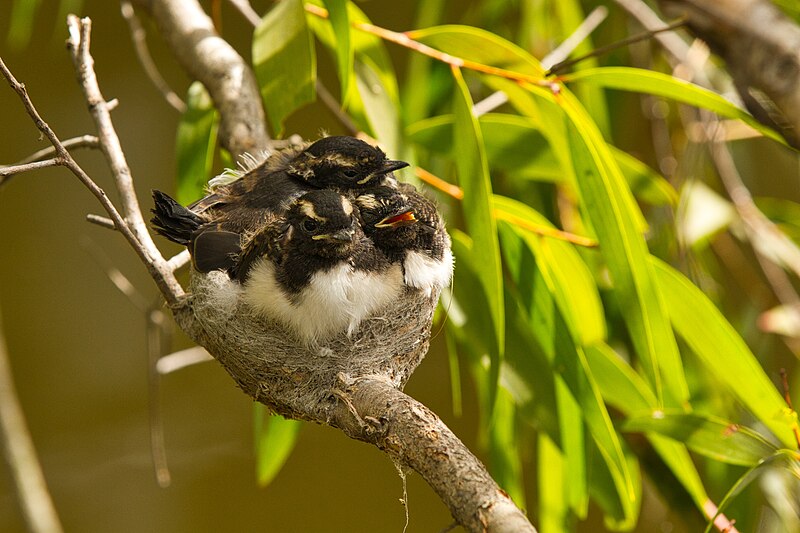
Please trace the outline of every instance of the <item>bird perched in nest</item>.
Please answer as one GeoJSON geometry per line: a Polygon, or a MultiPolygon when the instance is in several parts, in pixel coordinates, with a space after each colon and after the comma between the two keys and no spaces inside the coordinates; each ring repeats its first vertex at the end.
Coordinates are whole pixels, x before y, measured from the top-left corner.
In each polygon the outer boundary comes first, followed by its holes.
{"type": "Polygon", "coordinates": [[[328,188],[348,193],[383,184],[395,184],[392,171],[409,166],[406,162],[388,159],[380,149],[353,137],[330,136],[298,148],[278,152],[234,181],[214,188],[210,194],[185,208],[160,191],[153,191],[155,203],[153,226],[157,233],[189,248],[195,268],[201,272],[231,268],[227,252],[219,254],[220,242],[229,240],[231,236],[220,232],[229,232],[243,235],[258,232],[276,216],[283,216],[293,201],[303,194],[315,189],[328,188]]]}
{"type": "MultiPolygon", "coordinates": [[[[391,262],[362,231],[353,205],[344,195],[329,189],[306,192],[293,202],[283,216],[271,215],[261,229],[249,235],[243,235],[201,222],[196,215],[164,194],[156,191],[154,195],[156,203],[154,222],[164,230],[181,226],[182,235],[194,224],[193,238],[185,243],[204,254],[202,259],[194,259],[201,267],[215,264],[243,286],[242,298],[257,313],[275,320],[290,328],[305,342],[322,340],[341,332],[353,333],[364,319],[381,310],[398,297],[403,289],[402,272],[398,264],[391,262]]],[[[183,239],[172,233],[173,240],[183,239]]]]}
{"type": "Polygon", "coordinates": [[[356,331],[361,321],[377,313],[402,294],[405,286],[425,291],[427,296],[449,284],[452,273],[450,241],[435,205],[409,185],[397,182],[391,172],[408,165],[402,161],[389,160],[381,150],[352,137],[326,137],[302,148],[279,152],[234,181],[213,188],[210,194],[185,208],[163,192],[154,191],[153,227],[159,233],[189,249],[195,270],[204,273],[222,269],[242,288],[241,297],[252,309],[293,329],[303,341],[323,340],[338,333],[356,331]]]}
{"type": "Polygon", "coordinates": [[[231,183],[217,187],[207,196],[188,206],[191,211],[229,231],[239,232],[256,231],[262,226],[270,213],[284,213],[293,200],[309,190],[328,188],[344,192],[362,190],[372,186],[394,182],[392,172],[409,165],[403,161],[390,160],[380,149],[354,137],[342,136],[330,136],[299,147],[278,152],[231,183]]]}
{"type": "Polygon", "coordinates": [[[443,221],[434,204],[409,184],[399,183],[394,186],[378,186],[365,191],[356,198],[355,202],[361,213],[365,233],[390,260],[402,264],[405,285],[423,290],[430,294],[449,285],[453,270],[453,258],[450,246],[450,240],[443,221]]]}

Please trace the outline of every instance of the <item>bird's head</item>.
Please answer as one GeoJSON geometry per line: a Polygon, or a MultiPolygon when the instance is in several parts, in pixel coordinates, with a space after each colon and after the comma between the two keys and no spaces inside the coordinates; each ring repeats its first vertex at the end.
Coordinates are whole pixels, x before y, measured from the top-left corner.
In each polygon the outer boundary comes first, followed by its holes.
{"type": "Polygon", "coordinates": [[[383,179],[394,171],[409,166],[405,161],[390,160],[380,149],[354,137],[344,136],[331,136],[320,139],[309,146],[292,160],[287,167],[288,174],[312,186],[320,188],[335,188],[347,190],[367,188],[381,183],[383,179]]]}
{"type": "Polygon", "coordinates": [[[406,194],[391,187],[382,186],[373,188],[357,197],[355,201],[359,209],[363,222],[364,231],[375,243],[380,248],[386,250],[403,250],[417,243],[426,234],[435,231],[432,227],[420,218],[420,214],[406,194]]]}
{"type": "Polygon", "coordinates": [[[295,242],[299,253],[327,257],[348,257],[357,241],[357,225],[353,206],[349,200],[337,192],[327,189],[310,191],[297,199],[288,212],[287,222],[290,228],[290,240],[295,242]]]}

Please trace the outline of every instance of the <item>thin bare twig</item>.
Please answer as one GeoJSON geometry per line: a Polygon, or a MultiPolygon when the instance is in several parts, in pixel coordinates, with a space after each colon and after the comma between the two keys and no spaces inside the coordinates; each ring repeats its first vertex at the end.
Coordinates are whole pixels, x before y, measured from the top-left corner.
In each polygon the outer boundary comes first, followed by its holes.
{"type": "Polygon", "coordinates": [[[180,252],[168,260],[167,262],[173,273],[189,263],[191,259],[191,256],[187,248],[180,252]]]}
{"type": "Polygon", "coordinates": [[[57,158],[46,159],[46,160],[30,162],[30,163],[12,165],[0,167],[0,184],[4,183],[5,180],[17,174],[48,167],[59,166],[63,163],[57,158]]]}
{"type": "Polygon", "coordinates": [[[185,113],[187,106],[183,101],[170,87],[166,81],[161,75],[156,66],[149,51],[146,40],[146,33],[136,14],[130,0],[123,0],[121,3],[121,14],[128,24],[135,52],[140,63],[146,74],[165,99],[174,109],[180,113],[185,113]]]}
{"type": "Polygon", "coordinates": [[[169,344],[169,336],[168,321],[163,311],[158,307],[152,307],[147,314],[148,364],[148,409],[149,417],[151,453],[156,480],[160,487],[165,488],[171,484],[171,475],[167,461],[162,411],[160,403],[160,381],[161,377],[157,367],[159,361],[169,344]]]}
{"type": "Polygon", "coordinates": [[[604,6],[599,6],[590,12],[575,30],[554,49],[549,52],[541,61],[542,67],[546,70],[551,70],[556,65],[566,60],[569,56],[608,16],[608,9],[604,6]]]}
{"type": "MultiPolygon", "coordinates": [[[[97,190],[108,205],[103,204],[118,229],[122,232],[140,256],[168,303],[173,305],[185,293],[150,236],[137,200],[130,171],[119,140],[113,125],[107,103],[101,94],[93,66],[94,62],[89,50],[90,43],[91,21],[87,18],[80,19],[72,14],[68,19],[69,37],[68,44],[81,87],[96,125],[101,146],[111,169],[122,204],[124,220],[102,190],[87,176],[82,181],[92,188],[97,190]]],[[[63,151],[78,170],[79,168],[65,150],[63,151]]],[[[52,134],[51,142],[58,143],[58,139],[52,134]]]]}
{"type": "Polygon", "coordinates": [[[202,345],[193,347],[166,355],[160,358],[156,364],[156,368],[159,374],[165,375],[187,367],[192,365],[215,360],[202,345]]]}
{"type": "Polygon", "coordinates": [[[25,519],[31,532],[36,533],[60,533],[62,529],[44,477],[14,384],[2,326],[2,319],[0,316],[0,435],[5,456],[10,468],[25,519]]]}
{"type": "MultiPolygon", "coordinates": [[[[92,135],[84,135],[68,139],[62,141],[62,144],[68,151],[76,148],[99,148],[99,141],[97,137],[92,135]]],[[[56,154],[56,151],[54,147],[50,146],[42,149],[25,158],[14,163],[16,165],[28,163],[41,160],[52,156],[56,154]]]]}
{"type": "Polygon", "coordinates": [[[109,219],[108,217],[104,217],[100,215],[92,214],[86,214],[86,220],[91,223],[98,225],[107,229],[116,230],[116,226],[113,220],[109,219]]]}
{"type": "Polygon", "coordinates": [[[236,10],[240,12],[249,23],[255,27],[261,22],[261,18],[256,11],[255,11],[247,0],[229,0],[229,2],[236,10]]]}

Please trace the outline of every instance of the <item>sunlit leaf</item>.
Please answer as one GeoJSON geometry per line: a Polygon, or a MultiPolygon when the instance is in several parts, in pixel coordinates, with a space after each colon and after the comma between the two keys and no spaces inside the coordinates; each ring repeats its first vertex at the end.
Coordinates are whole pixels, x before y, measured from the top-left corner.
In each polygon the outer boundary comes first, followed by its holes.
{"type": "Polygon", "coordinates": [[[786,142],[778,133],[757,121],[753,116],[716,93],[691,83],[657,71],[627,67],[604,67],[593,69],[588,69],[565,75],[561,78],[567,82],[581,82],[597,84],[604,87],[650,94],[665,97],[680,102],[712,111],[724,117],[741,120],[765,136],[786,145],[786,142]]]}
{"type": "MultiPolygon", "coordinates": [[[[599,343],[586,348],[587,360],[605,401],[626,415],[655,409],[658,405],[657,399],[642,377],[640,376],[607,345],[599,343]]],[[[654,448],[694,500],[700,511],[709,498],[695,466],[684,445],[657,434],[647,434],[654,448]]]]}
{"type": "Polygon", "coordinates": [[[690,449],[710,458],[732,464],[751,466],[773,454],[778,449],[756,432],[746,427],[710,415],[669,410],[655,410],[648,414],[628,418],[622,427],[627,431],[655,432],[683,443],[690,449]]]}
{"type": "Polygon", "coordinates": [[[565,473],[566,464],[565,457],[554,441],[544,433],[539,433],[537,441],[537,463],[538,487],[547,487],[547,490],[539,490],[538,511],[538,530],[542,533],[560,533],[568,529],[569,509],[567,502],[567,488],[572,481],[565,473]]]}
{"type": "Polygon", "coordinates": [[[306,24],[306,17],[302,0],[283,0],[267,13],[256,28],[254,33],[252,55],[255,72],[272,129],[279,137],[283,132],[283,123],[286,117],[301,106],[314,100],[315,96],[316,70],[316,57],[311,34],[306,24]]]}
{"type": "MultiPolygon", "coordinates": [[[[728,491],[720,502],[717,512],[717,514],[722,514],[727,508],[732,501],[754,481],[771,466],[777,463],[783,462],[793,468],[795,476],[797,476],[798,466],[797,452],[790,450],[780,450],[766,459],[748,469],[733,485],[728,491]]],[[[714,521],[716,515],[708,521],[705,533],[709,533],[715,525],[714,521]]]]}
{"type": "Polygon", "coordinates": [[[467,228],[473,240],[476,252],[480,254],[481,260],[476,271],[488,303],[488,312],[494,326],[494,341],[490,354],[492,361],[492,388],[497,380],[504,349],[504,315],[499,243],[493,211],[492,189],[480,127],[472,111],[472,100],[459,70],[452,69],[457,89],[453,101],[455,117],[453,156],[458,172],[460,185],[464,191],[463,208],[467,228]]]}
{"type": "Polygon", "coordinates": [[[468,26],[454,25],[445,25],[405,32],[410,38],[424,43],[436,49],[454,56],[505,69],[531,75],[543,75],[544,72],[539,63],[533,56],[518,46],[492,33],[482,29],[468,26]]]}
{"type": "Polygon", "coordinates": [[[618,301],[641,362],[660,400],[680,404],[687,402],[689,394],[676,342],[665,313],[661,297],[653,279],[652,269],[648,261],[649,253],[637,221],[638,208],[623,181],[620,171],[607,146],[594,125],[576,101],[565,93],[563,106],[570,119],[567,129],[576,178],[586,212],[592,222],[600,244],[600,250],[610,271],[618,301]]]}
{"type": "Polygon", "coordinates": [[[257,478],[259,485],[266,486],[273,480],[285,463],[294,448],[302,422],[295,420],[286,419],[278,415],[269,414],[266,408],[260,404],[255,404],[254,412],[255,420],[254,429],[255,433],[257,478]]]}
{"type": "MultiPolygon", "coordinates": [[[[588,345],[605,339],[606,331],[604,314],[597,287],[590,271],[572,245],[562,241],[545,237],[532,233],[524,228],[511,224],[524,238],[536,257],[538,264],[557,300],[559,307],[566,318],[575,339],[581,344],[588,345]]],[[[525,204],[503,196],[495,195],[494,200],[495,209],[502,213],[546,227],[554,227],[547,219],[525,204]]]]}
{"type": "Polygon", "coordinates": [[[515,403],[510,393],[501,387],[498,393],[489,430],[489,444],[491,473],[502,489],[507,492],[518,506],[525,508],[525,493],[516,418],[515,413],[515,403]]]}
{"type": "Polygon", "coordinates": [[[179,203],[188,204],[201,197],[210,178],[214,158],[219,120],[219,116],[207,91],[200,82],[194,82],[189,88],[186,101],[187,107],[178,124],[176,144],[177,199],[179,203]]]}
{"type": "Polygon", "coordinates": [[[675,329],[714,377],[729,386],[731,392],[746,406],[787,446],[796,446],[792,427],[797,424],[797,414],[789,409],[780,394],[741,337],[703,292],[677,271],[662,261],[652,257],[651,262],[671,320],[675,329]]]}
{"type": "Polygon", "coordinates": [[[677,221],[686,244],[696,248],[710,240],[713,236],[727,228],[737,217],[736,212],[731,203],[720,196],[699,180],[694,180],[687,183],[683,188],[681,194],[684,199],[683,216],[677,221]]]}

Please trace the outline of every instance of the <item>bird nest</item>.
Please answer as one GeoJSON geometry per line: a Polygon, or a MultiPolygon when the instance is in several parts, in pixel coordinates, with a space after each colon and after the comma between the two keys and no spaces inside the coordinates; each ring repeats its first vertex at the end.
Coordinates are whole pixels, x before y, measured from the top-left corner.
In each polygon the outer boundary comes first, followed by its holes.
{"type": "Polygon", "coordinates": [[[286,327],[253,312],[241,299],[241,287],[220,270],[206,274],[192,272],[191,293],[173,310],[178,324],[193,340],[205,348],[219,361],[245,393],[285,417],[322,421],[328,420],[326,413],[335,405],[337,396],[360,378],[382,378],[400,391],[428,350],[433,313],[439,297],[437,290],[432,294],[407,287],[399,298],[383,311],[361,323],[358,330],[349,336],[344,333],[315,344],[303,343],[286,327]]]}

